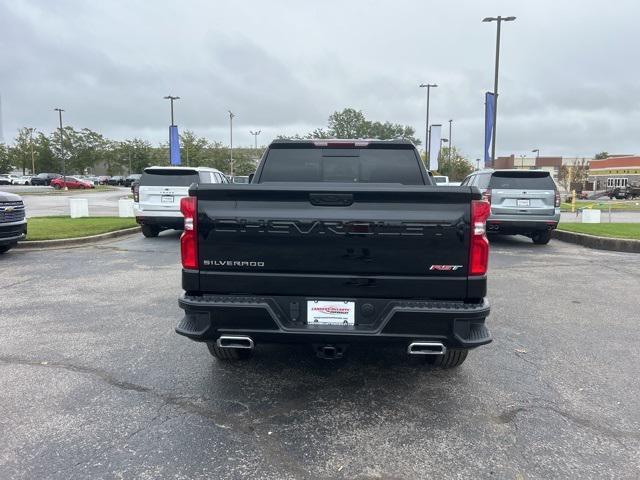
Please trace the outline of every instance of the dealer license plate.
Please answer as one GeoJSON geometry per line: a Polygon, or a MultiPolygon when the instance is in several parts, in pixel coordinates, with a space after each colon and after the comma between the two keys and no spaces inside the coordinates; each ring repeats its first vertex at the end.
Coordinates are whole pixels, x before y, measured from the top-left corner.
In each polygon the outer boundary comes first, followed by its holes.
{"type": "Polygon", "coordinates": [[[163,195],[161,198],[161,202],[164,203],[173,203],[174,201],[174,197],[171,195],[163,195]]]}
{"type": "Polygon", "coordinates": [[[342,325],[353,326],[355,322],[355,302],[344,301],[309,300],[307,303],[307,325],[342,325]]]}
{"type": "Polygon", "coordinates": [[[527,199],[518,199],[517,202],[517,206],[520,207],[529,207],[530,205],[530,201],[527,199]]]}

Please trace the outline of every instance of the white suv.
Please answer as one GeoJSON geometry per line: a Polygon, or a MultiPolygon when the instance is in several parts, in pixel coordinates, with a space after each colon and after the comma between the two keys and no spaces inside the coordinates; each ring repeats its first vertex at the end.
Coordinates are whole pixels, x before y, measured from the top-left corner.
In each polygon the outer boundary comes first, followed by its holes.
{"type": "Polygon", "coordinates": [[[142,234],[146,237],[157,237],[161,230],[170,229],[183,230],[183,217],[180,210],[180,199],[188,196],[189,186],[194,183],[199,184],[228,183],[226,176],[216,169],[204,167],[162,167],[156,166],[145,169],[139,181],[139,185],[134,190],[134,210],[137,223],[141,225],[142,234]]]}

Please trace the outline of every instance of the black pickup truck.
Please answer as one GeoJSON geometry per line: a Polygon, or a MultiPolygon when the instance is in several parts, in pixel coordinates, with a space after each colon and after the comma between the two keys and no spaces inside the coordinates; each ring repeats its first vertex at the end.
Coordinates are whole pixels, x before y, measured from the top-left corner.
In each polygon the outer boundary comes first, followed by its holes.
{"type": "Polygon", "coordinates": [[[266,151],[250,184],[193,185],[180,206],[186,222],[181,241],[183,294],[178,301],[185,314],[176,329],[178,334],[206,343],[212,355],[223,361],[250,357],[256,343],[309,343],[321,358],[340,358],[349,344],[364,343],[370,345],[395,344],[437,366],[447,368],[461,365],[470,349],[492,341],[484,322],[490,310],[486,295],[486,275],[489,246],[484,232],[489,206],[475,187],[438,187],[431,180],[413,144],[405,141],[318,140],[300,141],[273,141],[266,151]]]}

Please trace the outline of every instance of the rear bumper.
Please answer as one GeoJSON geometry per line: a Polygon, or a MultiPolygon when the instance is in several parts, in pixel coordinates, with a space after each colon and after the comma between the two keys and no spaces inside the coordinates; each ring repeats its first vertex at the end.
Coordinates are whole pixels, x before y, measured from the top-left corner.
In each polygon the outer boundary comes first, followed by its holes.
{"type": "Polygon", "coordinates": [[[556,228],[560,220],[560,212],[554,215],[545,216],[515,215],[491,215],[487,221],[487,232],[492,233],[517,234],[527,234],[542,230],[552,230],[556,228]]]}
{"type": "Polygon", "coordinates": [[[0,223],[0,246],[10,245],[15,243],[26,238],[27,232],[27,224],[26,220],[21,222],[4,223],[0,223]]]}
{"type": "Polygon", "coordinates": [[[182,230],[184,227],[184,219],[182,215],[178,216],[149,216],[146,211],[145,214],[139,214],[139,212],[136,212],[136,222],[140,225],[151,225],[166,229],[171,229],[182,230]]]}
{"type": "Polygon", "coordinates": [[[416,301],[385,299],[356,299],[356,324],[352,326],[319,326],[306,324],[306,297],[259,297],[220,295],[210,296],[191,296],[183,294],[179,300],[179,306],[186,312],[176,329],[177,333],[197,341],[209,342],[214,341],[222,335],[247,335],[255,342],[276,343],[406,343],[414,340],[437,341],[450,348],[472,348],[492,342],[492,338],[484,322],[491,309],[486,298],[478,303],[471,304],[460,302],[416,301]]]}

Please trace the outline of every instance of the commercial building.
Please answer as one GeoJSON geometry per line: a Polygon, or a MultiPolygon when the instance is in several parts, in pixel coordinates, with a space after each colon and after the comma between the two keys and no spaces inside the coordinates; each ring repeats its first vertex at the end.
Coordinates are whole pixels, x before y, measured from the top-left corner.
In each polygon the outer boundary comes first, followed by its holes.
{"type": "Polygon", "coordinates": [[[557,183],[559,170],[563,166],[574,168],[583,165],[588,166],[592,159],[587,157],[573,157],[551,156],[529,156],[512,154],[509,156],[498,157],[495,161],[494,168],[499,169],[536,169],[548,171],[557,183]]]}
{"type": "Polygon", "coordinates": [[[618,187],[625,187],[629,184],[640,184],[640,156],[631,155],[625,156],[611,156],[605,159],[599,160],[591,160],[589,167],[589,180],[594,182],[595,186],[594,190],[607,190],[618,187]]]}

